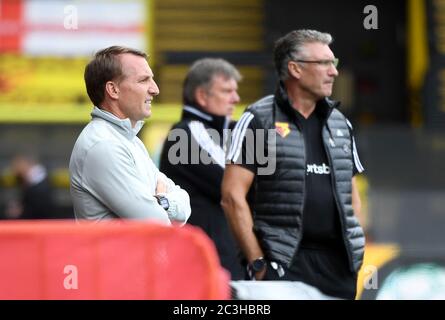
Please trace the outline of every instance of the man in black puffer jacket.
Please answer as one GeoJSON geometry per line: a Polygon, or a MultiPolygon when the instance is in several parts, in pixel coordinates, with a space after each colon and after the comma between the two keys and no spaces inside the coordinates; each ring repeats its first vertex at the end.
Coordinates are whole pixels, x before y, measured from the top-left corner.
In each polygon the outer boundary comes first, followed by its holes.
{"type": "Polygon", "coordinates": [[[222,264],[231,274],[233,280],[243,279],[243,270],[239,258],[239,251],[230,231],[223,211],[220,204],[221,200],[221,186],[225,163],[225,144],[232,114],[236,105],[240,100],[237,90],[241,75],[233,65],[222,59],[203,58],[197,61],[192,65],[184,81],[183,88],[183,99],[184,105],[181,121],[172,128],[165,142],[161,156],[160,169],[174,181],[187,191],[190,196],[192,212],[188,223],[202,228],[214,242],[222,264]]]}
{"type": "Polygon", "coordinates": [[[274,53],[275,66],[280,80],[275,95],[268,96],[248,107],[234,129],[227,157],[231,164],[226,166],[222,189],[222,203],[230,225],[246,259],[248,275],[252,279],[302,281],[319,289],[325,294],[341,298],[354,299],[356,292],[357,274],[362,263],[365,243],[364,234],[356,216],[360,214],[360,199],[354,175],[363,171],[357,152],[350,122],[337,109],[339,104],[328,99],[336,76],[338,60],[330,49],[331,35],[312,30],[298,30],[291,32],[276,42],[274,53]]]}

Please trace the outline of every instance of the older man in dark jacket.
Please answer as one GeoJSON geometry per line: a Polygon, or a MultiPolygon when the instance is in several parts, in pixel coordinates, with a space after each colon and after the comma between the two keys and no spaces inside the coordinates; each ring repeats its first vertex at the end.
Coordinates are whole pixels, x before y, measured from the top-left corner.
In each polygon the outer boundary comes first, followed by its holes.
{"type": "Polygon", "coordinates": [[[237,90],[241,75],[233,65],[222,59],[203,58],[197,61],[192,65],[185,79],[183,86],[183,99],[184,105],[181,121],[172,128],[166,141],[161,156],[160,169],[189,193],[191,201],[192,213],[188,223],[202,228],[214,242],[222,264],[231,274],[232,279],[237,280],[243,278],[243,270],[238,258],[238,250],[228,226],[220,204],[221,198],[221,186],[225,165],[225,142],[235,106],[240,100],[237,90]]]}

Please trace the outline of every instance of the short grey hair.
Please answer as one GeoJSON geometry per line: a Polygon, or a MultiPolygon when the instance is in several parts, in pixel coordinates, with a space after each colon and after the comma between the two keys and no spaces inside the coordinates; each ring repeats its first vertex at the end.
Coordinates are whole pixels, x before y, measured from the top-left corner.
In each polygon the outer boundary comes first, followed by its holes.
{"type": "Polygon", "coordinates": [[[196,61],[193,64],[190,68],[183,83],[183,103],[186,105],[197,105],[195,98],[195,93],[198,88],[202,87],[206,90],[210,89],[213,80],[215,76],[222,76],[227,79],[233,79],[238,82],[243,78],[234,65],[223,59],[219,58],[204,58],[196,61]]]}
{"type": "Polygon", "coordinates": [[[301,56],[304,44],[317,42],[328,45],[332,44],[333,38],[329,33],[324,33],[319,31],[306,29],[301,29],[299,30],[295,30],[290,32],[275,42],[274,53],[274,64],[280,80],[284,81],[289,77],[288,66],[289,61],[301,59],[300,54],[301,56]]]}

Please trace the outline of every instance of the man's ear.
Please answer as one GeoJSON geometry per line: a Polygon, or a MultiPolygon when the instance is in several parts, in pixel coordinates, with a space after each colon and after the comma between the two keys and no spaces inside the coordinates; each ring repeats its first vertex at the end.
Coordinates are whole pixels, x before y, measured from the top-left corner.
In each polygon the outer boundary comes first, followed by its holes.
{"type": "Polygon", "coordinates": [[[293,61],[289,61],[288,64],[288,72],[290,76],[296,78],[296,79],[300,79],[301,75],[301,68],[299,64],[293,61]]]}
{"type": "Polygon", "coordinates": [[[113,99],[118,99],[119,97],[119,90],[116,84],[117,83],[111,82],[113,81],[108,81],[105,86],[105,90],[108,95],[113,99]]]}
{"type": "Polygon", "coordinates": [[[207,100],[208,94],[204,87],[198,87],[195,91],[195,99],[198,104],[202,107],[206,107],[207,105],[207,100]]]}

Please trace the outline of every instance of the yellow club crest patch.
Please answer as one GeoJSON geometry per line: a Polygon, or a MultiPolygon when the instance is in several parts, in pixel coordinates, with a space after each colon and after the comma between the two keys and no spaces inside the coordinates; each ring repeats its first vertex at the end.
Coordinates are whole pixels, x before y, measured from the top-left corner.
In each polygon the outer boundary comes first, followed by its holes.
{"type": "Polygon", "coordinates": [[[283,138],[285,138],[291,131],[289,127],[289,123],[285,122],[275,122],[275,125],[277,133],[283,138]]]}

